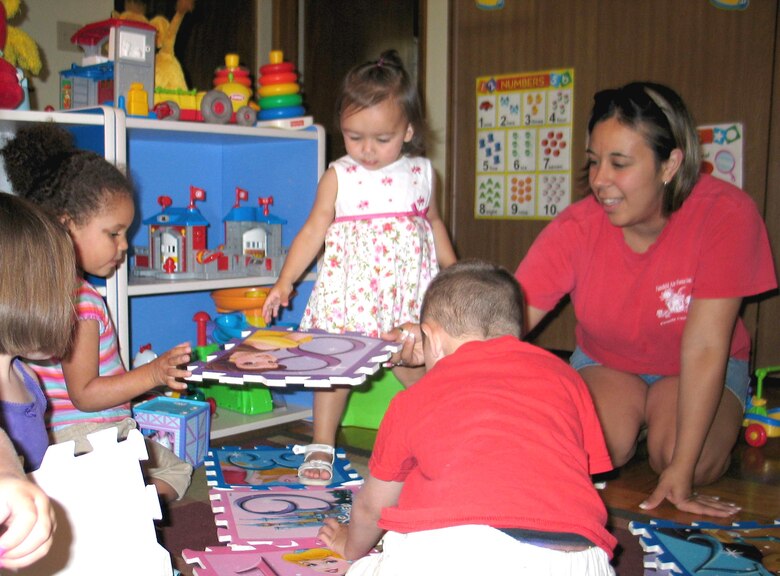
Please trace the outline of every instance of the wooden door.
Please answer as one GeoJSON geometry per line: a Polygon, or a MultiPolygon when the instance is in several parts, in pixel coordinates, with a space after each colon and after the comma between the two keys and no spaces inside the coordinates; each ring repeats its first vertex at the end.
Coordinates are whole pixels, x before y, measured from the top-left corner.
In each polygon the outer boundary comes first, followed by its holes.
{"type": "Polygon", "coordinates": [[[361,0],[309,0],[304,5],[304,52],[303,85],[307,110],[327,131],[327,158],[329,162],[345,154],[342,138],[334,123],[334,106],[340,84],[348,70],[353,66],[379,57],[382,51],[393,48],[398,51],[410,75],[419,81],[422,75],[418,62],[424,62],[419,53],[419,31],[418,18],[420,11],[420,0],[367,1],[361,0]]]}

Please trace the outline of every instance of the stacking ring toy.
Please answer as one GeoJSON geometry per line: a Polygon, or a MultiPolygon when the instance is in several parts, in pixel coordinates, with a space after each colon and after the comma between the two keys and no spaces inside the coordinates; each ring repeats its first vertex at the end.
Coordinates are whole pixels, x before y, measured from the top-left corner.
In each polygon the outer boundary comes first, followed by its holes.
{"type": "Polygon", "coordinates": [[[297,80],[297,74],[293,72],[282,72],[284,73],[269,74],[267,75],[263,74],[258,80],[261,86],[274,84],[295,83],[297,80]]]}
{"type": "Polygon", "coordinates": [[[261,109],[279,108],[283,107],[298,106],[302,104],[303,99],[300,94],[291,94],[287,95],[266,97],[259,99],[259,105],[261,109]]]}
{"type": "Polygon", "coordinates": [[[282,62],[277,64],[267,64],[260,67],[260,73],[263,75],[270,74],[268,75],[280,73],[293,72],[295,68],[294,64],[291,62],[282,62]]]}
{"type": "Polygon", "coordinates": [[[305,110],[303,106],[294,106],[292,107],[261,109],[257,117],[261,120],[267,120],[291,118],[301,116],[305,114],[305,110]]]}
{"type": "Polygon", "coordinates": [[[287,83],[283,84],[278,84],[263,86],[259,87],[258,93],[261,98],[272,96],[278,96],[298,93],[300,89],[299,85],[295,83],[287,83]]]}

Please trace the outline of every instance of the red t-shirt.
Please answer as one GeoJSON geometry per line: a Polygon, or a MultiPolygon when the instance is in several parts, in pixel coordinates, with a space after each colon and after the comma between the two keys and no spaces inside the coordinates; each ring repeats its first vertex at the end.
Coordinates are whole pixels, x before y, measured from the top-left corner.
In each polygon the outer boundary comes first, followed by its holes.
{"type": "MultiPolygon", "coordinates": [[[[743,191],[711,176],[703,175],[679,210],[672,214],[658,239],[644,254],[636,254],[625,244],[621,228],[612,225],[597,200],[590,196],[572,205],[546,226],[518,267],[516,276],[523,288],[528,305],[550,311],[564,295],[570,294],[577,320],[576,334],[577,344],[588,356],[609,367],[631,373],[669,375],[680,374],[681,338],[691,298],[733,298],[759,294],[778,286],[765,226],[752,199],[743,191]]],[[[730,356],[742,360],[749,359],[750,338],[740,318],[733,334],[730,356]]]]}
{"type": "Polygon", "coordinates": [[[612,555],[615,539],[605,528],[607,516],[603,502],[593,486],[589,475],[612,469],[601,428],[586,386],[578,374],[563,361],[539,348],[508,336],[497,339],[465,343],[453,354],[440,360],[418,383],[396,395],[382,421],[369,464],[371,475],[383,481],[404,482],[397,506],[383,509],[379,527],[405,533],[469,524],[580,534],[612,555]]]}

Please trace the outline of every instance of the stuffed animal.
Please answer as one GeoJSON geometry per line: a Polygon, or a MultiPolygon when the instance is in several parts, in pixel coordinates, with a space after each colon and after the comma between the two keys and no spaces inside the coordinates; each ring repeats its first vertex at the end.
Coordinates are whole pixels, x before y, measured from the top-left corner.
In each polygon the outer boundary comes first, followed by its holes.
{"type": "MultiPolygon", "coordinates": [[[[21,69],[29,75],[37,75],[40,71],[42,66],[42,62],[37,44],[28,34],[13,26],[8,26],[6,45],[4,51],[4,58],[13,66],[21,69]]],[[[19,13],[21,0],[2,0],[7,15],[7,19],[11,20],[19,13]]]]}
{"type": "MultiPolygon", "coordinates": [[[[3,58],[0,61],[0,108],[7,109],[15,109],[24,101],[24,92],[20,84],[20,80],[14,67],[3,58]]],[[[5,8],[0,3],[0,56],[5,48],[7,27],[5,8]]]]}
{"type": "Polygon", "coordinates": [[[123,12],[112,11],[112,18],[148,23],[149,22],[145,14],[146,10],[146,2],[139,0],[126,0],[125,5],[125,11],[123,12]]]}
{"type": "Polygon", "coordinates": [[[185,15],[194,10],[195,0],[177,0],[176,11],[170,22],[162,17],[152,18],[152,24],[158,29],[157,40],[158,51],[155,62],[155,86],[166,89],[176,89],[187,90],[187,85],[182,68],[174,53],[174,47],[179,28],[185,15]]]}
{"type": "Polygon", "coordinates": [[[145,2],[137,0],[128,0],[125,12],[113,14],[117,18],[148,22],[157,29],[156,45],[158,50],[155,59],[155,88],[188,90],[186,80],[181,66],[174,53],[174,47],[178,31],[185,15],[194,10],[195,0],[177,0],[176,11],[173,17],[169,22],[164,16],[156,16],[147,21],[145,14],[145,2]]]}

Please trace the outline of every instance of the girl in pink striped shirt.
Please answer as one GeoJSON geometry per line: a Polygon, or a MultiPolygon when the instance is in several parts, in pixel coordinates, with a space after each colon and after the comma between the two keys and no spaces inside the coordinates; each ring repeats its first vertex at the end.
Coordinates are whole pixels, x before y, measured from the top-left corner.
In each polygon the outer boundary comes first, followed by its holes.
{"type": "MultiPolygon", "coordinates": [[[[124,174],[98,154],[77,149],[70,134],[55,124],[44,123],[21,129],[2,151],[8,178],[17,194],[49,211],[67,227],[75,248],[78,273],[109,277],[123,261],[128,246],[126,232],[134,218],[134,202],[132,185],[124,174]]],[[[180,380],[190,373],[177,367],[190,359],[190,344],[183,343],[145,365],[128,372],[121,362],[116,335],[104,301],[98,292],[87,280],[82,278],[77,300],[78,323],[71,348],[65,356],[30,364],[44,384],[51,408],[47,423],[54,442],[75,441],[77,454],[91,450],[86,435],[105,427],[118,427],[120,439],[137,426],[131,416],[130,401],[162,384],[174,390],[183,390],[187,385],[180,380]]],[[[146,462],[147,474],[163,498],[181,498],[190,483],[192,467],[167,449],[152,441],[147,441],[150,458],[146,462]]]]}

